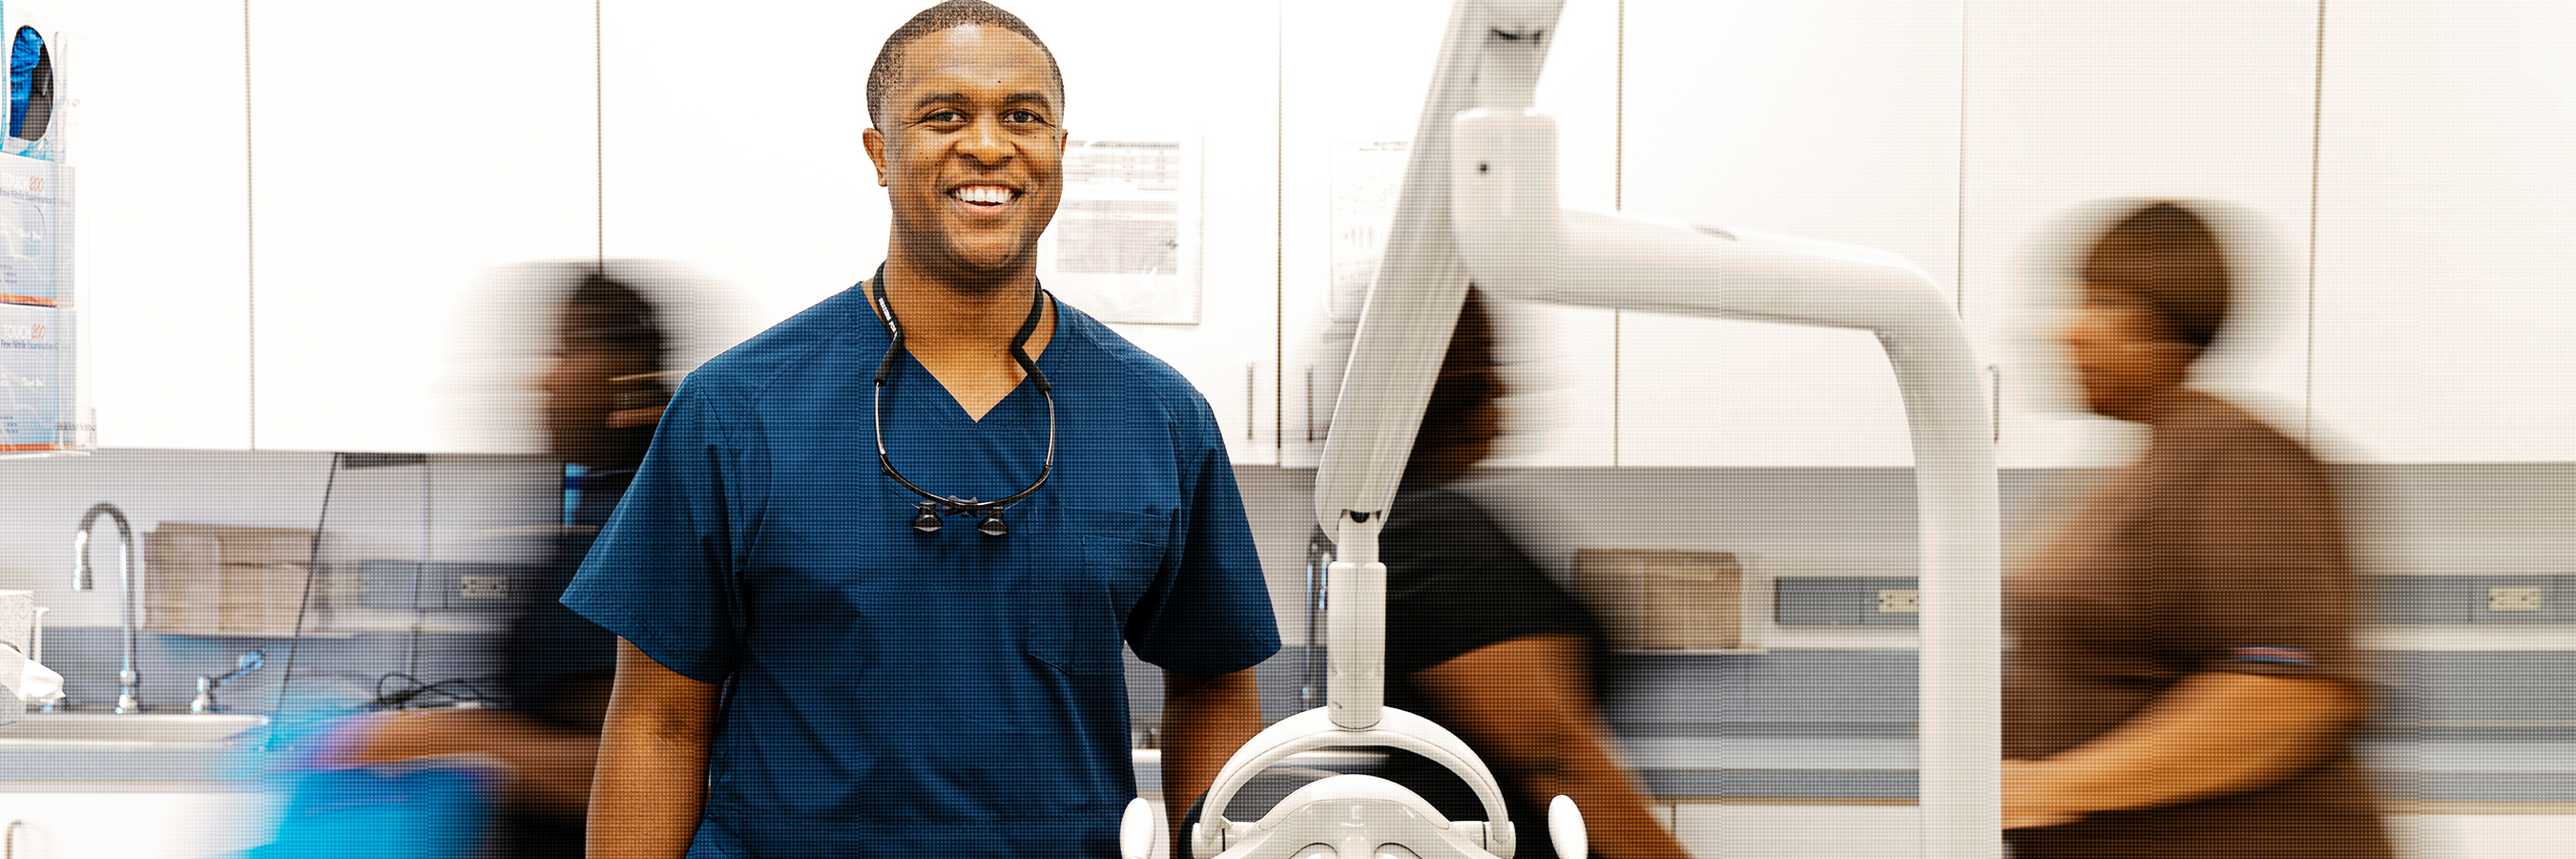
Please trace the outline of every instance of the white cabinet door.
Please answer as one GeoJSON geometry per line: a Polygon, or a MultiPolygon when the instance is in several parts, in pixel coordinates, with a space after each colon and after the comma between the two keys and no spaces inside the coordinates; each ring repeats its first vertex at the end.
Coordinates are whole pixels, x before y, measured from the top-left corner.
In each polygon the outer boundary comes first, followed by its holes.
{"type": "MultiPolygon", "coordinates": [[[[1388,194],[1374,201],[1391,214],[1393,184],[1400,181],[1403,156],[1382,153],[1374,170],[1357,169],[1356,144],[1411,144],[1450,10],[1447,3],[1392,4],[1367,0],[1321,0],[1280,6],[1280,51],[1276,84],[1283,122],[1278,132],[1280,348],[1282,356],[1282,464],[1312,467],[1321,453],[1359,306],[1351,289],[1335,290],[1336,278],[1357,276],[1334,267],[1362,257],[1354,248],[1336,249],[1337,210],[1342,232],[1367,231],[1372,206],[1353,204],[1336,209],[1336,195],[1369,190],[1388,194]]],[[[1373,241],[1383,247],[1382,227],[1373,241]]]]}
{"type": "MultiPolygon", "coordinates": [[[[1960,5],[1930,0],[1861,0],[1708,4],[1662,1],[1626,4],[1620,202],[1627,213],[1862,245],[1902,254],[1955,294],[1959,171],[1960,5]]],[[[1904,465],[1911,462],[1910,439],[1894,377],[1875,339],[1863,332],[1623,312],[1618,323],[1617,465],[1632,466],[1904,465]]]]}
{"type": "Polygon", "coordinates": [[[1066,126],[1077,140],[1156,140],[1158,134],[1195,137],[1200,145],[1199,320],[1196,324],[1112,324],[1124,337],[1181,371],[1209,402],[1236,464],[1268,464],[1277,462],[1280,222],[1280,11],[1275,3],[1210,4],[1193,0],[1154,0],[1119,4],[1111,15],[1097,2],[1049,0],[1008,4],[1048,42],[1068,83],[1066,126]]]}
{"type": "Polygon", "coordinates": [[[100,444],[107,447],[242,448],[249,446],[251,401],[243,15],[241,7],[179,0],[120,0],[79,4],[79,15],[64,15],[69,41],[64,75],[65,93],[75,100],[71,163],[76,170],[83,311],[100,444]]]}
{"type": "Polygon", "coordinates": [[[149,792],[160,784],[94,786],[75,784],[85,789],[27,793],[0,793],[0,820],[25,822],[11,832],[10,854],[18,859],[89,859],[93,857],[124,857],[128,859],[204,859],[233,855],[265,843],[272,834],[265,796],[253,790],[191,790],[183,792],[149,792]]]}
{"type": "Polygon", "coordinates": [[[2415,4],[2333,3],[2326,20],[2315,255],[2315,404],[2320,432],[2350,442],[2352,455],[2386,462],[2528,462],[2576,460],[2576,313],[2576,262],[2566,251],[2575,222],[2576,174],[2567,164],[2576,147],[2576,54],[2567,49],[2576,6],[2519,3],[2415,4]]]}
{"type": "Polygon", "coordinates": [[[1911,805],[1834,805],[1683,803],[1676,806],[1673,833],[1694,857],[1774,856],[1783,857],[1870,857],[1874,859],[1900,859],[1924,855],[1920,842],[1921,816],[1919,807],[1911,805]]]}
{"type": "Polygon", "coordinates": [[[2008,467],[2098,465],[2114,459],[2132,433],[2107,420],[2082,415],[2055,338],[2069,293],[2055,273],[2078,264],[2092,236],[2055,240],[2040,237],[2077,207],[2106,198],[2215,200],[2240,214],[2222,221],[2237,270],[2237,305],[2220,349],[2203,358],[2199,383],[2230,392],[2297,435],[2304,411],[2306,258],[2317,43],[2317,6],[2312,3],[2245,4],[2205,0],[2137,5],[2066,4],[2032,0],[1978,0],[1967,8],[1961,239],[1967,315],[1988,360],[2000,366],[2003,386],[1999,463],[2008,467]]]}
{"type": "Polygon", "coordinates": [[[869,125],[864,84],[882,39],[916,10],[904,5],[741,3],[718,8],[672,0],[610,3],[600,14],[600,104],[601,244],[607,257],[671,261],[703,275],[738,301],[735,340],[760,330],[867,278],[884,255],[890,215],[860,138],[869,125]]]}
{"type": "Polygon", "coordinates": [[[541,259],[594,258],[598,252],[599,196],[591,4],[566,1],[474,0],[419,8],[297,0],[261,4],[253,11],[251,48],[255,282],[252,325],[256,352],[255,445],[262,448],[444,452],[467,448],[460,408],[484,393],[462,387],[460,356],[508,321],[491,317],[489,276],[500,267],[541,259]]]}

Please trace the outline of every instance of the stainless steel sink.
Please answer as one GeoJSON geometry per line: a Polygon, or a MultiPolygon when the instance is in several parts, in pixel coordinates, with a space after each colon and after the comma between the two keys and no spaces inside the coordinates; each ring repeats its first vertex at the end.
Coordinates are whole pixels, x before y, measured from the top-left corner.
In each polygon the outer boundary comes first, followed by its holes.
{"type": "Polygon", "coordinates": [[[51,748],[132,748],[221,746],[255,733],[267,724],[267,716],[252,714],[201,714],[167,713],[116,714],[97,712],[28,713],[18,725],[0,728],[0,750],[51,748]]]}

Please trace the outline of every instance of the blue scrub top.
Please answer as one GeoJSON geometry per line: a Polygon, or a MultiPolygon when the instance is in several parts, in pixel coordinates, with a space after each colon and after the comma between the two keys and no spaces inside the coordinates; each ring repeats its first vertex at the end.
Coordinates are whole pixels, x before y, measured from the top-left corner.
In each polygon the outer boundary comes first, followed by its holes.
{"type": "MultiPolygon", "coordinates": [[[[871,426],[870,380],[890,338],[855,286],[785,321],[692,372],[668,406],[646,461],[561,600],[676,672],[701,681],[737,683],[710,762],[708,809],[693,855],[1114,855],[1118,814],[1134,792],[1120,642],[1168,671],[1209,676],[1249,668],[1278,649],[1278,635],[1249,528],[1219,430],[1205,402],[1180,375],[1079,311],[1059,303],[1055,335],[1037,363],[1054,385],[1058,458],[1050,482],[1008,512],[1008,536],[986,537],[959,516],[931,535],[909,527],[915,496],[879,471],[871,426]]],[[[884,444],[902,474],[932,493],[998,499],[1027,486],[1039,472],[1048,441],[1047,401],[1026,381],[977,422],[908,354],[883,390],[884,444]]]]}

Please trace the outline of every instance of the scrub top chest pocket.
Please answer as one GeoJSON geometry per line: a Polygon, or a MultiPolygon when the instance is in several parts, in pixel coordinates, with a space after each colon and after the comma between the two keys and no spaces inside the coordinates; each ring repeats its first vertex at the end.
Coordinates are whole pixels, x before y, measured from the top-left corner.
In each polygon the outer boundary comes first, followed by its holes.
{"type": "Polygon", "coordinates": [[[1124,673],[1121,645],[1129,614],[1162,570],[1169,536],[1169,520],[1161,515],[1071,507],[1061,509],[1063,527],[1050,536],[1064,541],[1063,551],[1080,562],[1060,575],[1046,576],[1025,602],[1030,654],[1061,671],[1076,675],[1114,675],[1124,673]]]}

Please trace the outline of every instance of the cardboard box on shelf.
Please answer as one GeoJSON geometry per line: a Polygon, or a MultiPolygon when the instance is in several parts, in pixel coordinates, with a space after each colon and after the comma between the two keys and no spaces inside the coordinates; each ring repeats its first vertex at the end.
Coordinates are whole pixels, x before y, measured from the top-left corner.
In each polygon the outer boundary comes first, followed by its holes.
{"type": "Polygon", "coordinates": [[[146,535],[147,555],[143,628],[161,632],[207,634],[291,634],[304,597],[315,532],[297,529],[165,522],[146,535]]]}
{"type": "Polygon", "coordinates": [[[1576,593],[1603,622],[1615,649],[1629,651],[1737,650],[1757,646],[1744,634],[1742,568],[1733,553],[1670,550],[1582,549],[1577,551],[1576,593]]]}

